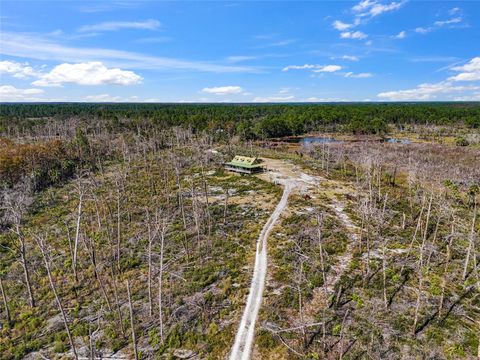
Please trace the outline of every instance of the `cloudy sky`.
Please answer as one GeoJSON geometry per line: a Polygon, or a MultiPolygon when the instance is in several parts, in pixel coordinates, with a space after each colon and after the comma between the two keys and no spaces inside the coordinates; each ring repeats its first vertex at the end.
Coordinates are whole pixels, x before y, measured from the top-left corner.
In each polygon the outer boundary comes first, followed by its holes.
{"type": "Polygon", "coordinates": [[[480,100],[480,1],[406,1],[365,0],[358,2],[339,1],[277,2],[256,1],[172,2],[150,1],[40,1],[2,0],[0,4],[0,101],[175,102],[260,102],[395,101],[480,100]]]}

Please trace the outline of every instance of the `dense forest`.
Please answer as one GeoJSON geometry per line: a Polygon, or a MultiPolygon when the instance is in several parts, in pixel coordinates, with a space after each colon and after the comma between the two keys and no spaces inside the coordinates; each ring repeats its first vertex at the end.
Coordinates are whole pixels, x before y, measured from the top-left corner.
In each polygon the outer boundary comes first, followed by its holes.
{"type": "Polygon", "coordinates": [[[432,103],[318,104],[196,104],[106,104],[66,103],[64,104],[1,104],[0,109],[0,132],[10,132],[12,127],[28,130],[43,125],[53,118],[56,122],[77,117],[107,128],[111,131],[128,130],[135,130],[139,128],[164,128],[172,126],[190,127],[194,132],[209,131],[225,132],[231,136],[235,134],[245,139],[260,139],[301,134],[312,131],[346,131],[361,134],[384,134],[388,124],[393,124],[400,128],[408,124],[441,125],[456,125],[461,124],[474,128],[480,127],[480,103],[432,103]]]}
{"type": "Polygon", "coordinates": [[[248,296],[256,255],[256,245],[266,223],[272,225],[268,238],[268,264],[263,299],[255,326],[252,359],[477,359],[480,354],[480,221],[480,103],[346,104],[234,104],[1,104],[0,109],[0,359],[164,359],[224,359],[229,356],[248,296]],[[241,176],[224,170],[223,163],[237,154],[264,158],[267,171],[255,176],[241,176]],[[340,140],[307,145],[277,141],[273,138],[312,132],[340,140]],[[269,219],[283,198],[285,207],[275,223],[269,219]],[[409,142],[386,142],[382,137],[400,136],[409,142]]]}

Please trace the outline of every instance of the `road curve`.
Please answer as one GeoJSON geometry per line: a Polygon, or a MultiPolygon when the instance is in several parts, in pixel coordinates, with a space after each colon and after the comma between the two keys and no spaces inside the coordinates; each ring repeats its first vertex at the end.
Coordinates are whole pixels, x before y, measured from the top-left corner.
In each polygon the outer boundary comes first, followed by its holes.
{"type": "Polygon", "coordinates": [[[249,360],[253,344],[255,329],[255,325],[262,300],[265,283],[267,268],[267,239],[274,225],[287,204],[289,195],[294,186],[294,182],[286,181],[284,187],[284,191],[281,199],[274,211],[263,228],[257,241],[257,246],[254,271],[247,301],[244,311],[229,358],[231,360],[249,360]]]}

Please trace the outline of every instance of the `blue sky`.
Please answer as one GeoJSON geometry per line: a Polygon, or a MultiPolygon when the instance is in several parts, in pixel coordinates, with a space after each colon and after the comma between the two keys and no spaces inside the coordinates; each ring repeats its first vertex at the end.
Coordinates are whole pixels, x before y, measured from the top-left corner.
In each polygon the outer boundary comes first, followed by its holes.
{"type": "Polygon", "coordinates": [[[220,102],[397,101],[480,100],[480,1],[385,1],[381,0],[345,1],[274,2],[258,1],[173,2],[153,1],[2,1],[0,5],[0,101],[87,101],[220,102]]]}

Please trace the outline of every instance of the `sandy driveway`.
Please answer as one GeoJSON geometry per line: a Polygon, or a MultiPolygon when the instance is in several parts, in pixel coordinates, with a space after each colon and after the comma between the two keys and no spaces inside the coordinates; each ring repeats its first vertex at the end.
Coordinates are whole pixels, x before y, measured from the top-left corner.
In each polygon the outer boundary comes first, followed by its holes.
{"type": "Polygon", "coordinates": [[[243,315],[239,326],[237,332],[234,344],[230,353],[229,360],[245,360],[250,359],[252,348],[254,342],[255,326],[262,300],[267,271],[267,239],[276,222],[287,205],[289,195],[294,189],[298,191],[306,191],[309,187],[318,185],[320,178],[311,176],[296,170],[294,166],[283,161],[268,159],[269,171],[259,176],[268,181],[283,185],[284,191],[281,199],[277,206],[264,226],[257,241],[257,246],[254,271],[247,301],[243,315]]]}
{"type": "Polygon", "coordinates": [[[250,355],[253,343],[256,321],[260,307],[265,284],[267,269],[267,240],[270,232],[287,204],[288,197],[294,185],[293,183],[289,182],[285,184],[283,195],[281,199],[274,211],[263,228],[257,242],[257,247],[254,272],[246,306],[241,320],[230,356],[230,360],[237,360],[250,359],[250,355]]]}

